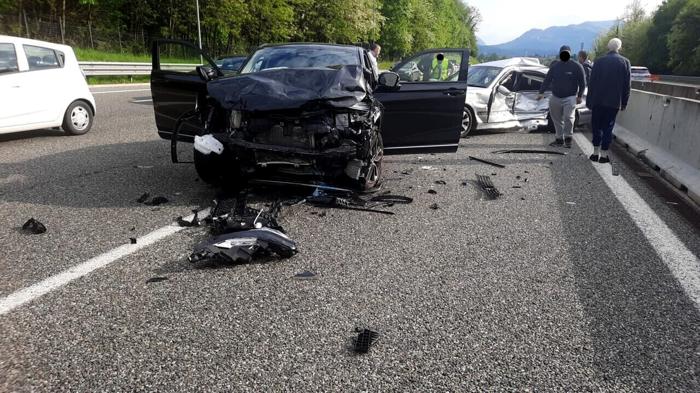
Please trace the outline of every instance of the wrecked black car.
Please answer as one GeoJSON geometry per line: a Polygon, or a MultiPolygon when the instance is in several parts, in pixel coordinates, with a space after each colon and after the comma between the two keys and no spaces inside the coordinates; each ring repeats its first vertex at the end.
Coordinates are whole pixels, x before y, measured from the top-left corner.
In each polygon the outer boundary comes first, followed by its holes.
{"type": "Polygon", "coordinates": [[[194,163],[200,179],[213,184],[244,181],[252,178],[301,176],[323,181],[351,181],[360,189],[371,189],[381,181],[382,158],[385,154],[431,152],[455,152],[458,146],[466,87],[469,52],[465,49],[441,49],[426,51],[415,56],[416,60],[437,67],[443,64],[433,60],[447,58],[458,67],[458,78],[445,81],[438,70],[434,79],[426,77],[419,81],[401,79],[400,75],[392,72],[374,73],[366,51],[362,47],[325,44],[285,44],[259,47],[248,59],[237,76],[226,76],[210,58],[192,45],[182,42],[163,40],[153,43],[151,85],[157,127],[160,137],[171,140],[172,161],[178,162],[178,142],[194,142],[194,163]]]}

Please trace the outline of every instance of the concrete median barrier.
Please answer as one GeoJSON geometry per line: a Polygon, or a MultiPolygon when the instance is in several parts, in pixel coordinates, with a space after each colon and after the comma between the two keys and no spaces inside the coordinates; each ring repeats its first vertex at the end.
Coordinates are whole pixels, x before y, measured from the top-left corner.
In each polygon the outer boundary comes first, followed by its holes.
{"type": "Polygon", "coordinates": [[[627,147],[660,173],[667,180],[683,191],[700,206],[700,100],[673,97],[639,90],[632,90],[627,110],[619,114],[615,131],[617,140],[627,147]]]}

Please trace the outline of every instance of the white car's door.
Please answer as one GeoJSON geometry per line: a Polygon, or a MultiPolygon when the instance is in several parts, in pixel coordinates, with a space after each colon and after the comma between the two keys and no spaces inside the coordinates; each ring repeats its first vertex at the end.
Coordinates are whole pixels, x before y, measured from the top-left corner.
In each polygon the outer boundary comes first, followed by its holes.
{"type": "Polygon", "coordinates": [[[28,116],[30,112],[27,108],[30,102],[27,87],[24,82],[25,78],[21,69],[17,50],[15,44],[10,42],[0,42],[0,109],[0,132],[4,128],[14,127],[22,123],[22,119],[28,116]]]}
{"type": "Polygon", "coordinates": [[[514,72],[508,72],[501,77],[494,85],[492,89],[488,104],[487,123],[502,123],[516,120],[513,109],[516,95],[512,90],[516,75],[514,72]]]}
{"type": "Polygon", "coordinates": [[[63,85],[66,78],[63,71],[63,63],[59,53],[52,49],[33,45],[22,45],[22,51],[27,60],[28,69],[22,82],[28,92],[32,97],[32,108],[26,108],[32,111],[31,123],[44,123],[61,120],[57,117],[63,113],[65,106],[63,95],[67,93],[67,87],[63,85]]]}

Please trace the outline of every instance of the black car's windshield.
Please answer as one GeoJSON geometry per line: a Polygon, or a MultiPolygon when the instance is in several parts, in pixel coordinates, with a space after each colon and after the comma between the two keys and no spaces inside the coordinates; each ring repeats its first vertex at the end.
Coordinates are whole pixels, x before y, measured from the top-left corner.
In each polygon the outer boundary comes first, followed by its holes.
{"type": "Polygon", "coordinates": [[[348,65],[360,65],[360,59],[355,48],[335,46],[279,46],[260,49],[254,53],[241,71],[241,74],[257,72],[270,69],[289,68],[338,68],[348,65]]]}
{"type": "Polygon", "coordinates": [[[481,87],[486,87],[499,75],[503,68],[487,66],[480,66],[476,65],[469,68],[468,73],[467,82],[468,80],[468,86],[481,87]]]}

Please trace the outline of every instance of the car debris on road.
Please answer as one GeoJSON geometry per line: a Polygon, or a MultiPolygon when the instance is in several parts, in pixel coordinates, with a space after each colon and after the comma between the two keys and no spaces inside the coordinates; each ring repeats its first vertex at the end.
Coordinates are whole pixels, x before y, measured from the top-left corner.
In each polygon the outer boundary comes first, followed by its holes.
{"type": "Polygon", "coordinates": [[[543,154],[564,155],[568,154],[565,152],[550,150],[528,149],[506,149],[504,150],[500,150],[492,151],[493,154],[543,154]]]}
{"type": "Polygon", "coordinates": [[[32,217],[26,222],[22,225],[22,230],[29,233],[34,234],[41,234],[46,233],[47,229],[45,225],[34,218],[32,217]]]}
{"type": "Polygon", "coordinates": [[[507,166],[500,164],[496,163],[486,160],[471,156],[468,156],[469,159],[472,160],[486,164],[500,168],[504,168],[507,166]]]}
{"type": "Polygon", "coordinates": [[[255,258],[275,255],[281,258],[290,258],[298,252],[296,243],[285,234],[269,227],[229,233],[212,238],[197,245],[188,259],[191,263],[195,263],[204,261],[211,262],[234,263],[249,263],[255,258]]]}
{"type": "Polygon", "coordinates": [[[380,335],[379,333],[366,328],[362,329],[357,329],[358,334],[356,338],[353,339],[353,348],[354,352],[362,354],[368,353],[372,345],[379,339],[380,335]]]}
{"type": "Polygon", "coordinates": [[[476,174],[477,182],[484,194],[490,201],[496,199],[502,195],[494,185],[491,180],[489,176],[482,175],[476,174]]]}

